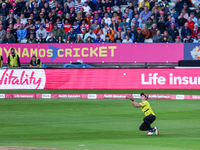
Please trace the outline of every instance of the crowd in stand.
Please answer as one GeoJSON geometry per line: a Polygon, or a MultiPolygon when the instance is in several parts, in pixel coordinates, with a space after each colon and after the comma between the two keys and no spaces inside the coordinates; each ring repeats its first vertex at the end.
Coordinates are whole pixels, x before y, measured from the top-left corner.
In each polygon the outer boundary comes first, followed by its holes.
{"type": "Polygon", "coordinates": [[[190,0],[181,0],[175,1],[175,7],[169,9],[169,0],[150,0],[152,1],[144,0],[132,0],[128,1],[127,6],[122,12],[121,7],[122,1],[120,0],[73,0],[33,0],[29,1],[23,0],[10,0],[8,1],[2,0],[0,7],[0,43],[23,43],[24,40],[27,43],[130,43],[137,42],[141,43],[145,41],[145,39],[151,39],[156,43],[174,42],[199,43],[200,41],[200,32],[199,28],[200,22],[200,6],[197,1],[194,3],[196,8],[193,10],[189,9],[194,5],[190,0]]]}

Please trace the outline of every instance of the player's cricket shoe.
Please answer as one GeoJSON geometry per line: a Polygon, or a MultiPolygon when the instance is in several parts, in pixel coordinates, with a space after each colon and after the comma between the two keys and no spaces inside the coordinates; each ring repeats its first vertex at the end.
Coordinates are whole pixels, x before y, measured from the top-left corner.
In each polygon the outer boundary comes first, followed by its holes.
{"type": "Polygon", "coordinates": [[[157,127],[154,127],[156,135],[159,135],[159,131],[157,127]]]}
{"type": "Polygon", "coordinates": [[[148,137],[149,136],[153,135],[154,132],[149,131],[151,132],[148,133],[148,137]]]}

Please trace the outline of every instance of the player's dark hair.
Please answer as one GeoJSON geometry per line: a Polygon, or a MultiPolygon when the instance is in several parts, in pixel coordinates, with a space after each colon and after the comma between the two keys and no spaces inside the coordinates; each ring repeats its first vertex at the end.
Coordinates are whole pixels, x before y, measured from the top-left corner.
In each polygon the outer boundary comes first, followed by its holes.
{"type": "Polygon", "coordinates": [[[143,93],[141,93],[140,96],[145,96],[146,100],[147,99],[147,95],[146,95],[143,93]]]}

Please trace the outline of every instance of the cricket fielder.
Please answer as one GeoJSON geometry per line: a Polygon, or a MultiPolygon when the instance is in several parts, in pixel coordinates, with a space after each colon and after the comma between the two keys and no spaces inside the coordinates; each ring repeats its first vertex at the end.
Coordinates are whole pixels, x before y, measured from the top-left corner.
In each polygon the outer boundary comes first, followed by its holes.
{"type": "Polygon", "coordinates": [[[150,106],[149,102],[147,100],[147,96],[143,93],[141,93],[140,96],[142,102],[141,103],[137,103],[133,98],[132,96],[128,98],[131,100],[133,106],[139,108],[137,107],[141,107],[141,108],[145,115],[145,118],[142,120],[144,121],[141,125],[139,129],[142,131],[149,131],[148,135],[153,135],[154,131],[156,134],[157,135],[159,135],[159,132],[157,127],[152,128],[151,125],[154,121],[155,121],[156,117],[153,111],[150,106]]]}

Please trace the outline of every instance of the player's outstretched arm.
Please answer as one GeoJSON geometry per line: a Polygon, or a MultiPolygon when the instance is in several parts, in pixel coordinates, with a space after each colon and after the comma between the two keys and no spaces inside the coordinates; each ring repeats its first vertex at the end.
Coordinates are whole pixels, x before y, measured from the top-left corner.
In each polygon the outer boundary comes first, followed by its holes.
{"type": "Polygon", "coordinates": [[[133,98],[134,97],[128,97],[128,99],[130,99],[132,103],[133,107],[142,107],[141,104],[137,103],[133,98]]]}

